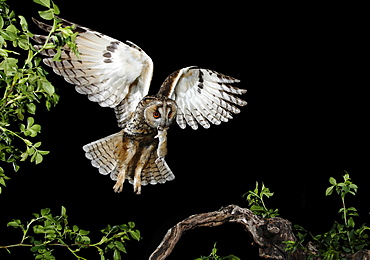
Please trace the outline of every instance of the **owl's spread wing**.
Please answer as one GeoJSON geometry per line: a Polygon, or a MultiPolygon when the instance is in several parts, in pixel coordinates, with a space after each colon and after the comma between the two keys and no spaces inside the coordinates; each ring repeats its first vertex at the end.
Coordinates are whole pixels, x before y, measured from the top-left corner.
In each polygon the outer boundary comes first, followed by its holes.
{"type": "MultiPolygon", "coordinates": [[[[80,60],[75,56],[66,45],[64,48],[61,57],[61,61],[51,61],[56,53],[53,49],[46,49],[41,53],[49,57],[44,59],[44,63],[53,68],[54,72],[64,77],[66,81],[76,86],[76,91],[82,94],[86,94],[91,101],[97,102],[103,107],[108,107],[115,108],[118,124],[122,128],[131,116],[140,100],[148,94],[153,71],[153,64],[151,58],[142,50],[134,44],[128,41],[124,43],[100,33],[59,18],[64,26],[75,26],[74,31],[78,32],[75,42],[80,53],[80,60]]],[[[34,19],[35,23],[42,29],[50,32],[51,26],[38,21],[34,19]]],[[[40,44],[44,44],[46,40],[45,36],[36,35],[34,39],[40,44]]],[[[41,45],[39,45],[35,48],[41,48],[41,45]]]]}
{"type": "Polygon", "coordinates": [[[247,104],[247,102],[235,96],[246,93],[246,89],[241,89],[231,86],[230,84],[239,82],[239,80],[219,73],[211,70],[194,67],[187,67],[172,73],[163,83],[158,95],[162,95],[175,100],[178,107],[178,111],[176,121],[181,128],[185,128],[187,123],[194,130],[198,128],[198,123],[205,128],[210,128],[210,122],[217,125],[222,122],[226,122],[232,118],[232,113],[240,113],[240,110],[234,105],[243,106],[247,104]]]}

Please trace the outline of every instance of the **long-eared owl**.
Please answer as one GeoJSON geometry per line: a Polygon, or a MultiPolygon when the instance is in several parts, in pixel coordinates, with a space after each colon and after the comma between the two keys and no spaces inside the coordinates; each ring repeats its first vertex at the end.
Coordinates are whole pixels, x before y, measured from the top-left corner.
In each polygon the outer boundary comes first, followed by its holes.
{"type": "MultiPolygon", "coordinates": [[[[237,96],[247,91],[229,85],[240,81],[239,80],[208,69],[204,69],[194,66],[183,68],[174,72],[167,77],[155,96],[147,96],[153,73],[153,64],[151,59],[141,48],[129,41],[122,42],[100,33],[59,18],[63,26],[73,26],[73,30],[78,33],[75,41],[79,52],[79,58],[65,45],[59,61],[52,60],[56,53],[54,49],[46,49],[40,52],[48,57],[43,60],[46,65],[53,68],[54,72],[64,77],[67,82],[75,85],[76,91],[82,94],[86,94],[91,101],[98,102],[100,106],[114,108],[118,124],[122,131],[83,146],[86,156],[102,175],[109,174],[116,182],[113,188],[115,192],[121,192],[125,178],[134,186],[134,192],[140,194],[142,185],[163,183],[174,179],[174,175],[164,159],[167,153],[167,130],[175,121],[182,129],[188,125],[193,129],[198,129],[198,124],[205,128],[209,128],[211,123],[217,125],[232,118],[232,113],[240,113],[239,107],[248,104],[237,96]]],[[[48,38],[41,35],[35,35],[34,40],[41,45],[34,46],[39,50],[48,38]]],[[[39,21],[34,20],[39,27],[49,32],[52,27],[39,21]]]]}

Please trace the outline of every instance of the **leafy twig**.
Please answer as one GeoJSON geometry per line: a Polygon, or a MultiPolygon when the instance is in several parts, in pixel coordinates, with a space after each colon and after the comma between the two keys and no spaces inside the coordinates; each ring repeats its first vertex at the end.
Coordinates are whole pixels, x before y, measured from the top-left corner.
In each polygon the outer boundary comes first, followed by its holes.
{"type": "Polygon", "coordinates": [[[126,248],[126,241],[133,239],[139,241],[141,238],[139,230],[135,229],[135,225],[132,221],[127,224],[119,225],[111,227],[110,224],[100,232],[104,234],[98,243],[92,243],[89,236],[90,231],[84,230],[75,225],[72,226],[68,225],[68,217],[66,214],[66,208],[62,207],[60,216],[53,216],[48,208],[41,210],[40,214],[36,213],[33,214],[34,218],[29,221],[24,225],[18,218],[8,223],[8,226],[18,228],[22,231],[22,237],[20,243],[10,245],[0,246],[0,248],[6,249],[10,253],[10,248],[21,247],[30,247],[31,253],[32,251],[37,259],[54,259],[52,252],[52,248],[56,246],[60,246],[67,249],[78,259],[85,259],[77,253],[83,249],[92,248],[97,249],[101,259],[105,259],[105,253],[113,251],[113,259],[117,260],[122,258],[120,252],[127,253],[126,248]]]}
{"type": "Polygon", "coordinates": [[[256,183],[256,187],[253,191],[249,191],[242,196],[247,198],[247,200],[251,210],[257,215],[259,215],[266,218],[271,218],[279,216],[278,211],[278,209],[268,209],[265,204],[264,201],[263,197],[265,197],[270,198],[274,193],[272,192],[262,183],[261,191],[259,191],[259,185],[257,181],[256,183]]]}
{"type": "Polygon", "coordinates": [[[295,225],[297,232],[298,241],[287,241],[286,251],[293,253],[297,250],[301,249],[305,250],[308,256],[308,260],[314,257],[321,257],[326,260],[329,259],[346,259],[346,255],[353,255],[366,247],[370,246],[369,236],[366,231],[370,230],[370,228],[364,224],[359,228],[355,229],[355,222],[353,217],[359,216],[355,207],[347,207],[345,199],[347,194],[356,195],[358,186],[352,182],[349,173],[345,172],[346,173],[343,177],[343,182],[337,182],[336,178],[330,177],[329,181],[331,185],[326,190],[326,195],[329,196],[335,191],[340,197],[342,206],[339,211],[345,223],[342,223],[335,221],[328,232],[314,236],[300,226],[295,225]],[[302,245],[309,233],[318,250],[317,254],[313,255],[302,246],[302,245]]]}
{"type": "MultiPolygon", "coordinates": [[[[69,27],[63,27],[59,22],[61,21],[55,16],[60,13],[59,9],[51,0],[33,0],[37,3],[48,9],[39,13],[41,17],[48,20],[53,20],[53,25],[43,46],[36,50],[32,45],[30,41],[34,35],[29,31],[26,19],[20,15],[17,18],[15,14],[3,0],[0,3],[0,94],[2,97],[0,100],[0,160],[4,162],[12,163],[15,171],[19,169],[18,163],[29,158],[31,162],[39,163],[43,161],[43,156],[50,152],[37,149],[41,146],[41,142],[34,143],[26,137],[35,137],[41,132],[41,126],[34,123],[34,119],[31,115],[35,115],[37,104],[44,100],[48,110],[59,102],[59,97],[55,92],[55,88],[46,78],[47,72],[41,67],[40,63],[41,59],[38,54],[46,49],[53,48],[59,55],[63,46],[68,45],[75,54],[78,55],[77,47],[74,40],[78,34],[69,27]],[[14,142],[17,138],[26,144],[26,148],[15,146],[14,142]],[[26,58],[22,66],[20,63],[19,57],[24,51],[26,58]],[[17,51],[6,49],[11,44],[17,51]],[[21,122],[27,119],[27,126],[21,122]]],[[[11,178],[6,176],[2,167],[0,167],[0,185],[5,186],[5,181],[11,178]]],[[[53,58],[57,60],[58,56],[53,58]]]]}

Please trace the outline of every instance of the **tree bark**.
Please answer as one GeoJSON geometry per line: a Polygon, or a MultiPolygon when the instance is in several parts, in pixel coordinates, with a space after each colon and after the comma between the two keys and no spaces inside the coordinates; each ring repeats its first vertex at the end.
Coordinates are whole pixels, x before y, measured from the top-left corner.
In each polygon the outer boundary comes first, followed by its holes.
{"type": "MultiPolygon", "coordinates": [[[[297,239],[292,230],[291,222],[279,217],[267,219],[256,215],[248,209],[242,208],[236,205],[229,205],[217,211],[193,215],[180,222],[170,229],[168,231],[161,243],[148,259],[151,260],[164,260],[169,256],[184,232],[199,227],[212,227],[221,225],[228,222],[233,222],[240,223],[253,239],[254,243],[259,249],[259,256],[264,259],[295,260],[303,260],[310,254],[317,255],[318,250],[312,243],[308,243],[306,250],[300,249],[292,254],[290,254],[284,250],[286,245],[283,241],[296,241],[297,239]]],[[[370,250],[361,250],[346,259],[357,260],[370,260],[370,250]]],[[[322,259],[318,256],[312,259],[319,260],[322,259]]]]}

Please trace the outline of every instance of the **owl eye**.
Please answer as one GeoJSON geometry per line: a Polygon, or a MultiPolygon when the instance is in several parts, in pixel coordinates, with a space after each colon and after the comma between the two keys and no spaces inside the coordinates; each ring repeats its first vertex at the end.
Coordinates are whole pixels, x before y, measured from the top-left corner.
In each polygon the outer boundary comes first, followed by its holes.
{"type": "Polygon", "coordinates": [[[153,114],[154,119],[155,118],[159,118],[161,116],[159,112],[157,111],[156,110],[153,114]]]}
{"type": "Polygon", "coordinates": [[[172,115],[172,112],[169,112],[168,117],[169,119],[172,115]]]}

